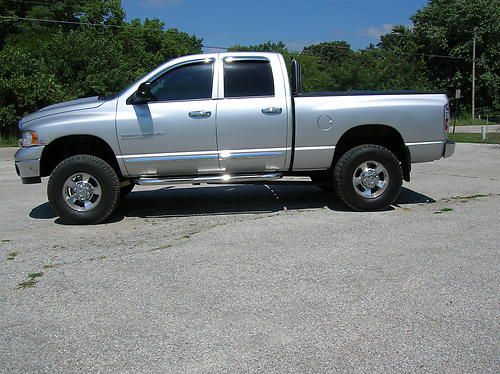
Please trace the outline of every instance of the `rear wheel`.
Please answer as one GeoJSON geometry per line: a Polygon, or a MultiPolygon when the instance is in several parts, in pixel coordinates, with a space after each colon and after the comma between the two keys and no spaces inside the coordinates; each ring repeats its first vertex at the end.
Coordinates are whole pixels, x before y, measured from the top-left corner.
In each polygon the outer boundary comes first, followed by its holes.
{"type": "Polygon", "coordinates": [[[97,157],[89,155],[76,155],[63,160],[52,172],[47,186],[48,199],[53,209],[60,218],[71,224],[96,224],[107,218],[114,210],[118,202],[120,194],[120,183],[117,175],[113,168],[103,160],[97,157]]]}
{"type": "Polygon", "coordinates": [[[368,144],[355,147],[351,149],[341,156],[336,165],[334,171],[335,190],[342,201],[354,210],[363,211],[368,211],[383,210],[392,204],[396,199],[399,194],[402,184],[402,169],[399,161],[392,152],[381,146],[368,144]]]}

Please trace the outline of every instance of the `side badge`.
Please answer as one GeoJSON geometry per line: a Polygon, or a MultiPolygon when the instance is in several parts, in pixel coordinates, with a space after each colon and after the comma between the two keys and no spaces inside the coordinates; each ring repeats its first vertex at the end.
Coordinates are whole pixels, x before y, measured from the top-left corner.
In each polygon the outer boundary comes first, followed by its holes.
{"type": "Polygon", "coordinates": [[[164,132],[156,132],[152,133],[136,133],[126,134],[122,134],[121,137],[123,140],[142,139],[149,138],[155,136],[163,136],[164,134],[164,132]]]}

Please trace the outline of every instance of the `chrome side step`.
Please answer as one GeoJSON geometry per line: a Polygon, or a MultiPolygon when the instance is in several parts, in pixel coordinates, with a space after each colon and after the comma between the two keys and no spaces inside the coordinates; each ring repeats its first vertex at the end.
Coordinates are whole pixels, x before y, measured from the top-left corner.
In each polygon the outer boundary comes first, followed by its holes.
{"type": "Polygon", "coordinates": [[[274,181],[283,177],[283,173],[268,173],[264,174],[231,175],[226,174],[224,175],[197,176],[193,177],[144,177],[136,179],[134,182],[139,185],[150,185],[193,184],[207,183],[208,184],[233,184],[243,182],[251,182],[274,181]]]}

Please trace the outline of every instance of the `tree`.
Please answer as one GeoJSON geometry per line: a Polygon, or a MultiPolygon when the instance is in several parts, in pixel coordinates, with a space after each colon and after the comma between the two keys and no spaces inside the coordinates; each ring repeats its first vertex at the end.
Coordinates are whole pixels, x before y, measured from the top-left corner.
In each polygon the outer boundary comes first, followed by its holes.
{"type": "Polygon", "coordinates": [[[201,40],[175,29],[165,29],[165,24],[157,19],[141,21],[135,20],[128,23],[123,20],[124,13],[119,0],[91,0],[76,2],[72,0],[62,0],[40,5],[41,1],[23,3],[11,2],[9,9],[16,11],[16,16],[74,22],[78,24],[29,22],[25,21],[2,23],[0,29],[3,44],[0,53],[0,134],[12,133],[20,117],[52,103],[83,97],[117,92],[153,68],[170,59],[183,55],[201,52],[201,40]],[[92,27],[84,23],[98,24],[92,27]]]}
{"type": "Polygon", "coordinates": [[[345,41],[336,41],[332,42],[325,42],[304,47],[302,53],[306,55],[311,55],[319,57],[323,62],[327,64],[340,63],[344,61],[353,57],[354,53],[351,48],[350,44],[345,41]]]}
{"type": "Polygon", "coordinates": [[[425,76],[425,70],[418,60],[410,56],[394,43],[389,48],[389,41],[394,39],[403,29],[396,27],[392,34],[386,37],[385,43],[381,43],[377,46],[371,45],[367,48],[359,51],[353,51],[348,43],[344,41],[327,42],[305,47],[302,55],[314,56],[320,59],[321,63],[317,70],[327,77],[312,80],[318,85],[333,91],[399,89],[421,89],[428,88],[429,84],[425,76]]]}
{"type": "Polygon", "coordinates": [[[453,92],[455,88],[460,88],[465,95],[468,103],[470,103],[471,91],[472,49],[474,32],[477,37],[476,61],[477,71],[477,96],[479,105],[500,108],[500,3],[496,0],[430,0],[428,4],[420,10],[411,18],[414,24],[413,34],[419,53],[439,55],[450,55],[457,58],[425,58],[429,78],[435,86],[453,92]]]}
{"type": "Polygon", "coordinates": [[[289,52],[284,43],[281,41],[275,43],[275,42],[268,41],[268,42],[262,44],[245,46],[241,45],[234,45],[227,50],[230,52],[235,52],[239,51],[242,52],[246,51],[263,52],[276,52],[284,54],[288,54],[289,52]]]}

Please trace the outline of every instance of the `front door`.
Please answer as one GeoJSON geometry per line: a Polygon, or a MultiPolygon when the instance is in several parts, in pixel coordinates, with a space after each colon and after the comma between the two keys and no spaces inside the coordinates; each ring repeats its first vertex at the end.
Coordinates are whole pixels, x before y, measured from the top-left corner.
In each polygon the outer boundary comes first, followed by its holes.
{"type": "Polygon", "coordinates": [[[128,105],[121,98],[117,110],[117,134],[124,163],[130,175],[137,176],[154,176],[212,174],[219,171],[216,135],[216,102],[213,98],[214,67],[215,59],[206,59],[172,67],[159,77],[151,82],[150,86],[153,99],[146,104],[136,105],[128,105]]]}

